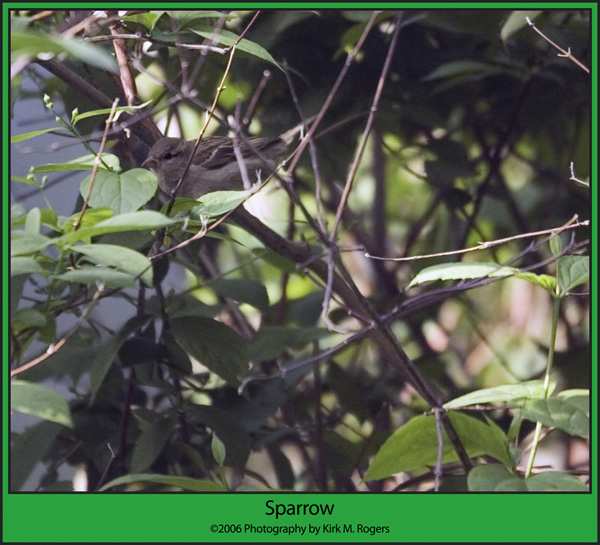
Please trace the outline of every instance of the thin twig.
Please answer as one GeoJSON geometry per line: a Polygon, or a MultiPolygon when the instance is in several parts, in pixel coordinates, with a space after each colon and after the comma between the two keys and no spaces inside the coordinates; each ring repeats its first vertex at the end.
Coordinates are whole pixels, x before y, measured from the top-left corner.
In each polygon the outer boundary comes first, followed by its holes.
{"type": "Polygon", "coordinates": [[[183,173],[175,187],[171,192],[170,198],[166,214],[169,215],[174,204],[175,198],[188,172],[203,137],[212,118],[222,92],[225,88],[224,84],[230,70],[236,49],[235,44],[233,44],[231,48],[228,62],[211,107],[207,114],[205,122],[197,138],[183,173]]]}
{"type": "Polygon", "coordinates": [[[589,226],[589,220],[579,221],[576,213],[567,223],[560,227],[533,232],[525,233],[491,241],[481,242],[476,246],[459,250],[414,256],[407,257],[391,258],[378,256],[374,256],[368,253],[363,254],[368,258],[377,260],[381,260],[397,262],[406,261],[412,261],[462,254],[487,249],[491,247],[507,243],[516,240],[526,238],[531,238],[543,235],[556,235],[566,230],[573,229],[585,226],[589,226]]]}
{"type": "Polygon", "coordinates": [[[589,182],[587,182],[576,177],[574,171],[574,164],[572,161],[570,164],[570,171],[571,175],[569,179],[570,180],[584,186],[589,187],[589,182]]]}
{"type": "Polygon", "coordinates": [[[562,53],[557,56],[567,58],[573,62],[587,73],[588,73],[589,75],[590,71],[587,67],[571,54],[570,46],[567,51],[565,50],[555,43],[536,27],[535,23],[532,22],[529,17],[526,17],[527,22],[532,29],[536,32],[545,40],[562,53]]]}
{"type": "Polygon", "coordinates": [[[75,232],[80,227],[84,214],[87,208],[99,166],[101,161],[101,157],[106,143],[110,126],[114,117],[114,116],[119,99],[117,96],[113,102],[110,113],[105,123],[105,130],[98,153],[95,157],[87,193],[84,200],[81,212],[77,220],[74,222],[73,229],[75,232]]]}
{"type": "Polygon", "coordinates": [[[351,65],[361,48],[374,23],[375,18],[381,12],[373,12],[371,17],[353,50],[348,53],[345,63],[317,116],[306,137],[302,142],[296,151],[292,160],[288,168],[289,172],[293,172],[299,160],[301,155],[312,137],[334,98],[351,65]]]}
{"type": "Polygon", "coordinates": [[[443,452],[444,448],[441,415],[442,409],[438,408],[434,408],[433,410],[435,417],[436,430],[438,447],[437,458],[436,465],[433,472],[435,477],[434,482],[434,491],[439,492],[440,480],[443,474],[443,452]]]}
{"type": "MultiPolygon", "coordinates": [[[[338,207],[331,235],[332,240],[335,240],[338,227],[359,165],[368,139],[381,96],[388,74],[400,31],[403,12],[399,11],[396,17],[394,30],[390,42],[387,53],[370,110],[366,125],[364,130],[349,173],[346,182],[338,207]]],[[[374,12],[372,17],[369,23],[373,23],[375,17],[381,12],[374,12]]]]}

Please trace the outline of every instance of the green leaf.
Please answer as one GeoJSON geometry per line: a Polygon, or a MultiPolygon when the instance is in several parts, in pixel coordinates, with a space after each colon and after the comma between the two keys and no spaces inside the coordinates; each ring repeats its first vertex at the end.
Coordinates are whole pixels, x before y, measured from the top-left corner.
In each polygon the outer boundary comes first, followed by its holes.
{"type": "Polygon", "coordinates": [[[571,435],[583,437],[589,437],[590,426],[589,417],[589,393],[585,391],[575,391],[575,393],[567,391],[551,398],[545,399],[529,400],[525,402],[521,410],[521,413],[523,417],[535,422],[540,422],[545,426],[556,427],[571,435]]]}
{"type": "Polygon", "coordinates": [[[49,245],[54,243],[54,240],[40,234],[32,234],[22,230],[13,230],[11,233],[11,257],[15,256],[35,254],[49,245]]]}
{"type": "Polygon", "coordinates": [[[134,277],[129,274],[112,269],[103,267],[82,267],[78,269],[68,271],[54,277],[65,282],[72,282],[92,286],[102,284],[106,287],[115,288],[135,288],[137,285],[134,277]]]}
{"type": "Polygon", "coordinates": [[[116,337],[111,339],[99,348],[90,364],[90,404],[94,403],[95,397],[112,365],[116,358],[119,350],[126,338],[122,337],[116,337]]]}
{"type": "MultiPolygon", "coordinates": [[[[426,415],[413,418],[395,432],[384,444],[374,458],[364,478],[365,481],[386,478],[397,473],[415,470],[428,466],[435,466],[437,462],[438,442],[434,415],[426,415]]],[[[458,413],[449,413],[448,415],[467,453],[471,458],[486,455],[493,457],[510,467],[512,463],[506,438],[502,432],[498,433],[496,424],[486,423],[458,413]]],[[[443,463],[456,462],[458,457],[444,430],[443,433],[443,463]]]]}
{"type": "Polygon", "coordinates": [[[410,283],[409,288],[422,283],[440,280],[457,280],[472,279],[486,277],[504,277],[514,275],[520,270],[512,267],[501,266],[495,263],[485,263],[475,262],[473,263],[448,263],[427,267],[420,271],[410,283]]]}
{"type": "Polygon", "coordinates": [[[131,472],[138,473],[147,470],[154,462],[163,450],[169,438],[173,433],[176,423],[171,418],[162,418],[156,422],[151,423],[149,427],[143,431],[141,435],[136,441],[131,460],[131,472]]]}
{"type": "Polygon", "coordinates": [[[237,16],[233,13],[225,13],[212,10],[211,11],[205,10],[192,11],[182,10],[168,12],[169,16],[173,18],[182,29],[188,26],[194,21],[201,19],[220,19],[223,17],[227,20],[231,20],[237,16]]]}
{"type": "Polygon", "coordinates": [[[563,246],[562,239],[560,235],[561,234],[554,234],[550,239],[549,244],[551,251],[554,256],[559,255],[562,250],[563,246]]]}
{"type": "MultiPolygon", "coordinates": [[[[102,109],[94,110],[86,112],[80,114],[78,113],[72,116],[72,124],[74,125],[81,120],[97,116],[101,116],[104,115],[108,116],[111,112],[113,108],[102,109]]],[[[152,101],[152,99],[142,104],[133,106],[124,106],[115,108],[115,113],[128,112],[133,111],[147,107],[152,101]]],[[[115,116],[115,118],[119,116],[115,116]]]]}
{"type": "Polygon", "coordinates": [[[541,11],[529,11],[523,10],[521,11],[513,11],[509,16],[503,25],[501,31],[500,36],[503,42],[504,42],[513,35],[524,27],[529,25],[526,19],[528,16],[531,21],[543,12],[541,11]]]}
{"type": "Polygon", "coordinates": [[[39,466],[40,460],[46,453],[55,440],[56,436],[64,430],[61,426],[55,423],[44,420],[35,425],[29,427],[22,433],[11,432],[10,464],[7,465],[10,467],[11,491],[17,491],[21,490],[28,477],[39,466]]]}
{"type": "Polygon", "coordinates": [[[61,127],[55,127],[33,131],[19,135],[12,136],[10,140],[11,144],[25,141],[43,134],[54,131],[64,131],[65,129],[61,127]]]}
{"type": "Polygon", "coordinates": [[[155,26],[160,19],[167,11],[162,10],[157,11],[150,11],[145,13],[141,13],[132,15],[128,15],[121,17],[121,21],[127,21],[142,24],[151,30],[153,30],[155,26]]]}
{"type": "Polygon", "coordinates": [[[73,233],[75,224],[78,223],[80,228],[86,228],[91,227],[113,216],[113,210],[109,208],[87,208],[84,213],[80,221],[81,214],[79,213],[74,214],[68,218],[60,217],[58,221],[59,227],[56,228],[61,229],[63,233],[73,233]]]}
{"type": "MultiPolygon", "coordinates": [[[[203,28],[199,26],[190,30],[195,33],[207,39],[211,39],[216,43],[228,47],[234,44],[239,38],[239,36],[227,30],[221,30],[219,34],[215,35],[213,28],[207,26],[203,28]]],[[[247,39],[243,38],[236,47],[236,49],[247,53],[273,64],[283,71],[283,70],[274,59],[269,52],[259,45],[247,39]]]]}
{"type": "Polygon", "coordinates": [[[248,368],[248,354],[245,341],[232,329],[224,324],[208,318],[196,317],[171,319],[171,329],[177,342],[194,358],[232,385],[238,386],[241,377],[247,376],[248,368]]]}
{"type": "Polygon", "coordinates": [[[215,460],[221,468],[225,462],[226,451],[224,443],[219,439],[216,433],[213,433],[211,444],[211,448],[213,456],[215,460]]]}
{"type": "Polygon", "coordinates": [[[443,64],[424,77],[424,81],[429,81],[439,79],[451,78],[461,76],[474,76],[472,75],[482,76],[489,75],[498,72],[496,68],[490,65],[481,62],[473,61],[464,61],[454,61],[443,64]]]}
{"type": "Polygon", "coordinates": [[[98,350],[90,365],[90,393],[91,397],[90,404],[94,402],[96,396],[109,370],[116,358],[121,347],[131,334],[137,332],[147,324],[151,317],[146,314],[141,314],[129,319],[121,328],[117,336],[113,337],[98,350]]]}
{"type": "Polygon", "coordinates": [[[68,246],[82,240],[88,240],[92,237],[102,235],[108,233],[141,230],[152,230],[167,226],[178,222],[167,217],[155,211],[145,210],[116,215],[98,223],[90,227],[83,227],[79,230],[68,233],[58,239],[54,239],[56,243],[64,246],[68,246]]]}
{"type": "MultiPolygon", "coordinates": [[[[511,401],[527,399],[539,399],[544,393],[544,380],[534,380],[519,383],[506,385],[478,390],[451,400],[443,405],[445,409],[454,409],[471,405],[486,403],[511,402],[511,401]]],[[[552,381],[550,391],[554,390],[556,386],[556,381],[552,381]]]]}
{"type": "Polygon", "coordinates": [[[18,310],[11,319],[11,325],[17,332],[29,328],[35,328],[44,327],[47,323],[48,315],[35,308],[26,307],[18,310]]]}
{"type": "Polygon", "coordinates": [[[249,344],[249,350],[251,359],[258,360],[269,360],[276,359],[282,356],[285,351],[293,348],[297,348],[315,340],[331,335],[330,331],[323,328],[311,327],[263,326],[252,339],[249,344]]]}
{"type": "Polygon", "coordinates": [[[40,274],[46,276],[50,273],[41,266],[39,262],[34,257],[13,257],[11,260],[10,269],[11,277],[24,274],[40,274]]]}
{"type": "Polygon", "coordinates": [[[554,295],[557,283],[556,278],[552,276],[544,274],[537,274],[530,272],[525,272],[521,271],[517,273],[516,272],[515,277],[520,279],[525,280],[540,286],[550,293],[554,295]]]}
{"type": "Polygon", "coordinates": [[[259,282],[248,279],[226,279],[222,278],[209,281],[205,285],[216,291],[219,295],[230,298],[240,303],[246,303],[266,314],[269,306],[269,300],[266,287],[259,282]]]}
{"type": "Polygon", "coordinates": [[[35,57],[42,56],[46,58],[51,54],[55,55],[66,53],[92,66],[118,74],[118,67],[115,60],[103,47],[87,42],[75,37],[66,38],[60,35],[49,35],[27,30],[13,29],[11,31],[11,56],[12,62],[23,57],[35,57]]]}
{"type": "Polygon", "coordinates": [[[557,260],[557,274],[558,282],[561,288],[561,292],[564,294],[568,292],[576,286],[589,282],[589,256],[563,256],[557,260]]]}
{"type": "Polygon", "coordinates": [[[503,467],[491,465],[482,465],[476,467],[469,472],[468,479],[468,489],[472,492],[583,492],[589,492],[588,488],[578,479],[574,476],[556,471],[545,472],[523,479],[511,473],[503,467]]]}
{"type": "MultiPolygon", "coordinates": [[[[113,209],[117,215],[136,211],[153,197],[158,186],[157,177],[147,169],[134,169],[120,174],[101,170],[97,171],[88,203],[93,207],[107,207],[113,209]]],[[[86,198],[91,179],[91,174],[81,182],[80,191],[82,197],[86,198]]]]}
{"type": "Polygon", "coordinates": [[[153,270],[150,260],[144,255],[134,250],[121,246],[106,244],[93,244],[89,245],[79,244],[72,247],[73,251],[83,254],[99,265],[108,265],[113,267],[134,277],[139,277],[150,288],[153,284],[153,270]]]}
{"type": "Polygon", "coordinates": [[[249,192],[243,191],[216,191],[203,196],[199,200],[199,204],[193,209],[193,213],[199,216],[216,217],[220,216],[232,210],[244,202],[249,197],[249,192]]]}
{"type": "Polygon", "coordinates": [[[573,475],[568,474],[556,471],[549,471],[529,477],[525,482],[529,491],[536,492],[589,492],[588,487],[573,475]]]}
{"type": "Polygon", "coordinates": [[[25,230],[27,233],[35,235],[40,233],[41,221],[41,215],[39,207],[34,207],[27,213],[25,221],[25,230]]]}
{"type": "Polygon", "coordinates": [[[195,492],[224,492],[228,490],[222,485],[211,481],[189,478],[190,477],[169,476],[154,474],[131,474],[113,480],[103,486],[99,491],[101,492],[123,484],[129,484],[143,482],[162,484],[166,486],[174,487],[195,492]]]}
{"type": "MultiPolygon", "coordinates": [[[[235,406],[222,409],[213,406],[195,405],[189,407],[187,414],[192,425],[202,425],[211,429],[223,443],[225,447],[227,462],[231,467],[240,470],[244,469],[251,451],[251,441],[249,431],[248,412],[252,412],[252,406],[244,403],[239,404],[234,402],[235,406]],[[243,410],[242,414],[237,413],[236,408],[243,410]]],[[[265,421],[263,417],[261,424],[265,421]]]]}
{"type": "Polygon", "coordinates": [[[11,410],[33,415],[46,420],[58,423],[64,426],[72,428],[73,424],[68,404],[57,392],[39,384],[26,381],[16,380],[11,383],[11,410]]]}
{"type": "Polygon", "coordinates": [[[513,474],[504,467],[493,465],[481,465],[474,468],[469,472],[467,479],[469,491],[480,492],[511,491],[528,491],[524,480],[513,474]]]}
{"type": "MultiPolygon", "coordinates": [[[[61,163],[51,163],[30,167],[30,173],[33,174],[51,172],[74,171],[79,171],[92,170],[97,157],[93,154],[90,154],[61,163]]],[[[117,172],[120,168],[120,161],[118,157],[112,154],[103,154],[101,158],[102,162],[100,163],[98,172],[106,171],[106,167],[117,172]]]]}

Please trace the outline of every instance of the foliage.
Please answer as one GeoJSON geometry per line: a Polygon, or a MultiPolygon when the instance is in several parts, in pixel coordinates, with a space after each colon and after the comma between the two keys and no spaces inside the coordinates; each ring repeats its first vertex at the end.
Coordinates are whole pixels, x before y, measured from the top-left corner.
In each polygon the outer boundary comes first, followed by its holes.
{"type": "Polygon", "coordinates": [[[60,490],[74,468],[84,469],[88,490],[242,490],[250,487],[304,491],[405,490],[586,491],[586,465],[569,467],[569,472],[535,471],[535,456],[552,431],[570,449],[589,438],[588,260],[586,222],[567,221],[574,216],[588,220],[588,191],[579,182],[590,174],[590,76],[570,58],[561,57],[525,20],[525,16],[585,65],[590,60],[589,14],[581,9],[528,12],[482,10],[332,11],[248,11],[12,12],[13,112],[29,99],[44,104],[48,117],[31,131],[12,130],[13,156],[43,140],[62,146],[76,141],[79,157],[29,165],[28,172],[13,172],[11,228],[11,355],[13,411],[38,417],[33,424],[12,434],[11,487],[15,490],[60,490]],[[140,167],[150,146],[163,132],[191,139],[200,134],[281,134],[303,120],[306,149],[256,194],[217,191],[198,201],[161,195],[154,174],[140,167]],[[270,229],[238,215],[237,208],[246,204],[270,229]],[[507,239],[472,251],[464,250],[494,239],[507,239]],[[424,259],[385,260],[381,256],[424,259]]]}

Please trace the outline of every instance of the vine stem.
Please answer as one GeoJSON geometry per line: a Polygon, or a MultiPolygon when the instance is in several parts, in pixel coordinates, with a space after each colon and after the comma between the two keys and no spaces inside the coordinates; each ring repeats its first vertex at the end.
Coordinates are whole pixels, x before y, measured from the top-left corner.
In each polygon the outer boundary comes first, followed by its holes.
{"type": "MultiPolygon", "coordinates": [[[[557,294],[554,298],[551,335],[551,340],[549,348],[548,359],[544,381],[543,399],[548,399],[550,391],[550,380],[555,350],[555,346],[560,307],[563,295],[557,294]]],[[[526,469],[525,478],[527,478],[531,475],[537,450],[539,445],[542,429],[542,422],[537,422],[536,426],[528,464],[526,469]]]]}

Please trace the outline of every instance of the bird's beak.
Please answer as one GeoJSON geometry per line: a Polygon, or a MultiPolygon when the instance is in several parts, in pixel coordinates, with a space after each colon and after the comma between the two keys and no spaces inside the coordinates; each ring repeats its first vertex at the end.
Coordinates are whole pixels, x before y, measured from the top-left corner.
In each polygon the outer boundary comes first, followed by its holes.
{"type": "Polygon", "coordinates": [[[157,166],[157,162],[156,161],[153,157],[150,156],[146,158],[146,160],[142,163],[142,167],[149,169],[151,169],[157,166]]]}

